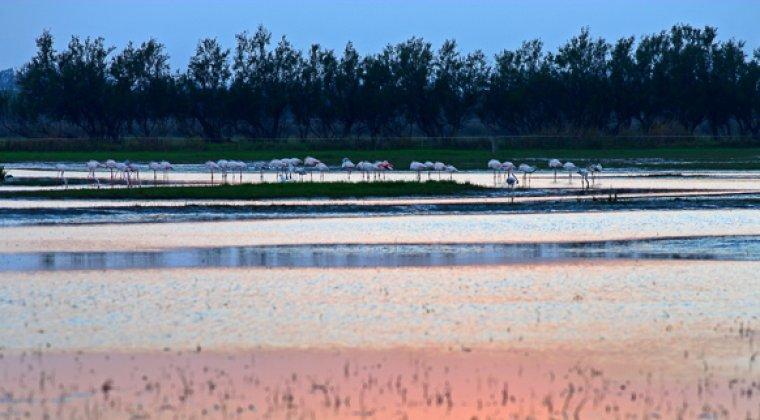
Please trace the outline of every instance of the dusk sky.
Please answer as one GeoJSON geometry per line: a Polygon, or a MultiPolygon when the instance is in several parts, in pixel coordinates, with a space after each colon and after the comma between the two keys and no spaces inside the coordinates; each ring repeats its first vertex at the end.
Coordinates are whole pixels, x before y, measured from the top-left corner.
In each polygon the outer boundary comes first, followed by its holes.
{"type": "Polygon", "coordinates": [[[300,49],[314,42],[340,51],[350,39],[361,53],[376,52],[386,44],[401,41],[412,36],[421,36],[438,46],[446,38],[455,38],[466,52],[480,47],[490,55],[502,49],[516,47],[524,39],[541,38],[551,50],[579,31],[582,26],[589,26],[593,34],[613,40],[622,36],[646,34],[665,29],[676,23],[717,26],[722,39],[735,38],[746,41],[748,52],[760,45],[760,1],[738,0],[711,1],[703,0],[640,1],[564,0],[515,1],[387,0],[292,1],[130,0],[97,1],[93,0],[3,0],[0,9],[0,69],[20,66],[35,53],[34,38],[46,28],[56,37],[57,48],[63,48],[71,35],[106,37],[107,44],[122,47],[128,40],[141,41],[153,37],[166,44],[174,68],[184,67],[198,40],[203,37],[218,37],[226,46],[233,46],[234,34],[245,30],[254,31],[259,24],[265,25],[277,37],[285,35],[300,49]]]}

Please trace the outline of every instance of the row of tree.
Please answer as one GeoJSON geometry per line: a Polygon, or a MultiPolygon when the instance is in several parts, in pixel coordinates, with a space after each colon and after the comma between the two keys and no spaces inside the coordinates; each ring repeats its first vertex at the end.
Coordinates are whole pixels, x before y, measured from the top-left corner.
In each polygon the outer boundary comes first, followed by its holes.
{"type": "Polygon", "coordinates": [[[760,48],[749,58],[741,41],[718,41],[715,28],[683,25],[638,39],[625,37],[612,44],[592,36],[586,28],[553,53],[545,51],[540,40],[525,42],[517,50],[505,50],[489,60],[481,51],[463,54],[454,41],[446,41],[437,51],[421,38],[414,38],[362,57],[349,42],[341,54],[315,44],[306,52],[294,48],[285,37],[274,44],[267,29],[237,35],[235,49],[226,49],[215,39],[202,39],[184,72],[171,72],[165,47],[155,40],[129,45],[118,53],[101,38],[72,38],[65,49],[56,52],[52,35],[45,31],[37,40],[38,53],[15,74],[15,89],[4,92],[0,98],[0,120],[8,133],[24,136],[83,136],[114,139],[125,136],[189,135],[218,140],[238,136],[254,138],[368,136],[409,136],[454,137],[465,129],[488,135],[662,133],[662,129],[687,134],[703,131],[716,135],[760,136],[760,48]]]}

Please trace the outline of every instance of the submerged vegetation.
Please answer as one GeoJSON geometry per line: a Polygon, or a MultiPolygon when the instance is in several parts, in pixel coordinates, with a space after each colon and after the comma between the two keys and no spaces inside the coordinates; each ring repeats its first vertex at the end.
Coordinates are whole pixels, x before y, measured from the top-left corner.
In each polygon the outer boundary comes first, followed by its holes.
{"type": "Polygon", "coordinates": [[[454,40],[445,41],[437,51],[430,43],[416,37],[362,57],[349,42],[341,53],[315,45],[303,52],[283,38],[273,44],[271,34],[262,26],[254,33],[239,33],[233,51],[212,37],[200,41],[184,72],[172,72],[164,45],[153,39],[116,51],[101,38],[72,38],[65,47],[56,51],[52,35],[45,31],[37,40],[38,53],[14,75],[14,88],[0,93],[0,126],[6,135],[29,137],[120,139],[126,136],[149,137],[179,136],[200,137],[214,141],[237,138],[276,139],[292,137],[322,139],[369,138],[374,146],[384,137],[452,138],[461,135],[493,136],[540,135],[606,136],[633,135],[711,135],[757,140],[760,135],[760,49],[748,57],[743,41],[718,39],[716,28],[678,25],[666,31],[609,42],[593,36],[586,28],[552,53],[545,50],[540,40],[526,41],[516,50],[505,50],[490,58],[480,51],[460,52],[454,40]]]}
{"type": "Polygon", "coordinates": [[[298,198],[354,198],[377,197],[429,196],[460,194],[489,190],[487,188],[465,183],[459,183],[451,181],[408,182],[400,181],[376,181],[374,182],[333,182],[329,183],[317,182],[300,183],[298,182],[180,187],[147,187],[55,190],[0,193],[0,197],[28,197],[51,198],[93,199],[237,199],[298,198]]]}

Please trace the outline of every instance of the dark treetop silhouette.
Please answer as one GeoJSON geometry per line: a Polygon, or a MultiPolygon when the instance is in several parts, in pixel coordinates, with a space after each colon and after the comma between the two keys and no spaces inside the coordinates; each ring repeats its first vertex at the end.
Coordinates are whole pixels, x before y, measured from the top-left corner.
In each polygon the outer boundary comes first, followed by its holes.
{"type": "Polygon", "coordinates": [[[14,88],[0,92],[0,123],[4,135],[31,137],[81,137],[117,139],[123,136],[200,136],[214,141],[238,136],[250,138],[384,136],[454,137],[466,131],[483,135],[562,134],[705,134],[760,137],[760,49],[748,58],[741,41],[717,41],[715,28],[682,25],[637,39],[625,37],[612,44],[583,30],[553,53],[544,51],[540,40],[527,41],[515,51],[505,50],[489,60],[482,52],[460,53],[454,40],[445,42],[437,51],[421,38],[413,38],[370,55],[360,56],[349,42],[341,54],[315,45],[305,52],[294,49],[285,37],[273,44],[270,33],[261,26],[254,34],[240,33],[233,51],[222,47],[216,39],[201,40],[185,72],[171,72],[164,46],[154,39],[116,52],[101,39],[73,37],[64,50],[55,51],[52,35],[46,31],[37,39],[38,53],[15,74],[14,88]]]}

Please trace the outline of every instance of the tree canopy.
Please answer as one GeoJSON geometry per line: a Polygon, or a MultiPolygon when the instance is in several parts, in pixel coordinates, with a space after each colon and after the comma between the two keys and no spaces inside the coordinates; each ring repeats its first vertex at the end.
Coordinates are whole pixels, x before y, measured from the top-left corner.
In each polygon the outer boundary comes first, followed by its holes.
{"type": "Polygon", "coordinates": [[[362,57],[350,42],[340,53],[315,44],[305,51],[298,50],[284,37],[275,41],[267,28],[237,34],[234,49],[227,49],[216,39],[201,39],[184,72],[171,71],[165,46],[153,38],[117,51],[101,38],[71,38],[65,47],[57,51],[51,33],[43,32],[36,40],[37,52],[14,76],[15,89],[0,91],[0,122],[6,134],[31,137],[82,137],[118,139],[124,136],[196,136],[218,141],[234,137],[261,138],[301,137],[306,138],[409,136],[452,137],[472,132],[480,135],[691,134],[701,134],[760,137],[760,49],[748,56],[741,40],[718,41],[716,28],[680,25],[638,38],[628,37],[612,42],[594,36],[585,28],[553,52],[545,50],[541,40],[528,40],[515,50],[504,50],[489,59],[482,51],[462,52],[454,39],[437,46],[415,37],[362,57]]]}

